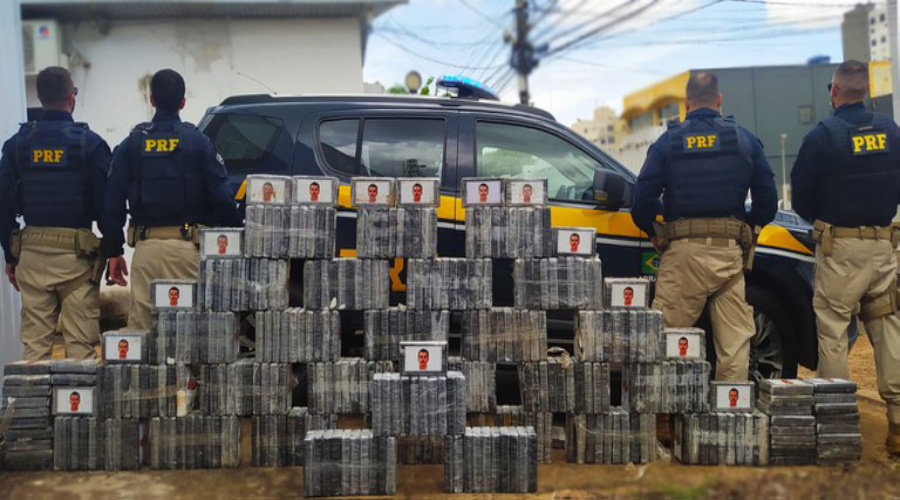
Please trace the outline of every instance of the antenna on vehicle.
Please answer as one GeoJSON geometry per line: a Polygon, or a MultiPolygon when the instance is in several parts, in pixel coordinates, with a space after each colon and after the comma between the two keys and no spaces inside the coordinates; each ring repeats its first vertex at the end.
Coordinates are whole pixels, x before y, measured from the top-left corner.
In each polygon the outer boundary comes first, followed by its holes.
{"type": "Polygon", "coordinates": [[[278,92],[261,81],[255,78],[245,74],[237,70],[233,70],[236,74],[254,82],[263,87],[269,91],[274,95],[278,95],[278,92]]]}

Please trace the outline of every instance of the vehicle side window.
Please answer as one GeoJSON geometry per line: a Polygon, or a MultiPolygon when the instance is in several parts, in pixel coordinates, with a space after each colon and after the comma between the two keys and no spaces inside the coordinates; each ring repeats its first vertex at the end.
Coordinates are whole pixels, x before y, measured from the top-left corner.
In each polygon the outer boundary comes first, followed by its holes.
{"type": "Polygon", "coordinates": [[[231,172],[236,172],[250,170],[264,163],[268,155],[274,147],[283,127],[283,122],[275,118],[256,115],[246,115],[221,113],[213,115],[208,124],[204,129],[204,133],[211,139],[217,151],[223,159],[227,169],[231,172]]]}
{"type": "Polygon", "coordinates": [[[330,168],[350,176],[363,174],[356,157],[360,119],[344,119],[322,122],[319,127],[319,139],[326,163],[330,168]]]}
{"type": "Polygon", "coordinates": [[[479,177],[548,178],[548,194],[551,199],[576,201],[592,200],[594,171],[607,168],[574,145],[550,133],[532,127],[488,122],[478,122],[476,129],[476,172],[479,177]]]}
{"type": "Polygon", "coordinates": [[[359,119],[342,119],[322,122],[319,127],[319,139],[325,160],[330,168],[349,176],[418,177],[440,177],[443,170],[446,127],[444,119],[433,119],[380,118],[362,120],[361,128],[359,119]],[[361,148],[357,149],[360,128],[362,132],[361,148]]]}
{"type": "Polygon", "coordinates": [[[366,119],[364,125],[361,158],[360,162],[371,176],[398,177],[440,177],[444,160],[445,134],[445,121],[440,119],[366,119]]]}

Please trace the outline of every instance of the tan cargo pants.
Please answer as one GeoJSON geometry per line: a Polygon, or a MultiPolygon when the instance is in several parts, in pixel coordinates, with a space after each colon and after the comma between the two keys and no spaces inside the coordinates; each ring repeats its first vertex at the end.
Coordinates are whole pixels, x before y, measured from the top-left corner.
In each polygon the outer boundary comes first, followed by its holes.
{"type": "MultiPolygon", "coordinates": [[[[824,256],[821,246],[817,247],[814,296],[813,304],[817,319],[819,360],[818,376],[830,378],[849,378],[847,361],[848,353],[848,327],[852,314],[856,311],[863,297],[879,297],[895,287],[897,262],[891,243],[883,240],[868,240],[848,238],[836,238],[833,243],[833,250],[830,256],[824,256]]],[[[900,426],[900,316],[893,314],[865,322],[865,328],[873,345],[875,360],[878,389],[888,408],[888,418],[891,423],[900,426]]]]}
{"type": "Polygon", "coordinates": [[[685,239],[671,241],[661,258],[653,307],[663,312],[665,326],[670,327],[689,327],[694,326],[708,300],[717,360],[716,369],[716,380],[736,382],[748,380],[750,342],[755,333],[752,309],[745,300],[745,284],[743,274],[743,252],[737,241],[731,246],[713,246],[685,239]]]}
{"type": "Polygon", "coordinates": [[[131,277],[131,289],[132,303],[128,320],[128,327],[132,329],[149,330],[150,326],[151,291],[151,281],[159,279],[196,279],[198,273],[199,257],[199,252],[193,242],[181,240],[175,240],[150,239],[137,242],[132,260],[131,277]]]}
{"type": "Polygon", "coordinates": [[[24,360],[51,359],[54,332],[59,328],[64,340],[67,358],[87,359],[96,357],[95,347],[100,341],[99,285],[87,281],[62,298],[62,292],[74,281],[93,271],[93,262],[76,256],[73,250],[33,245],[24,245],[16,271],[22,301],[20,337],[24,347],[24,360]]]}

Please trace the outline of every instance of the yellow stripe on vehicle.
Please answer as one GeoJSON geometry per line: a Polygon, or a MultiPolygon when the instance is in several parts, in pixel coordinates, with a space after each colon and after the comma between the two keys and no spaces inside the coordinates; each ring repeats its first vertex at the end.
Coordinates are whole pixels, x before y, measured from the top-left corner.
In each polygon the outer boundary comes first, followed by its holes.
{"type": "Polygon", "coordinates": [[[246,177],[242,182],[234,198],[237,202],[243,200],[246,194],[246,177]]]}
{"type": "Polygon", "coordinates": [[[783,249],[807,255],[813,254],[807,247],[800,242],[784,227],[772,225],[764,227],[758,240],[758,245],[783,249]]]}

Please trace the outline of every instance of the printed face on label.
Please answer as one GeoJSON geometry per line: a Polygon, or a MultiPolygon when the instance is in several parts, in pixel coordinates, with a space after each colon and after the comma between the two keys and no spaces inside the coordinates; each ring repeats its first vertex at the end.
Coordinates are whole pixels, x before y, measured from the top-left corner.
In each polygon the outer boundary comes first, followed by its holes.
{"type": "Polygon", "coordinates": [[[719,409],[729,410],[730,409],[750,409],[751,405],[750,386],[740,386],[718,385],[716,388],[716,407],[719,409]]]}
{"type": "Polygon", "coordinates": [[[422,180],[414,180],[402,179],[398,181],[399,199],[401,205],[416,204],[434,204],[436,198],[435,189],[437,184],[430,179],[422,180]]]}
{"type": "Polygon", "coordinates": [[[407,373],[426,372],[439,372],[443,369],[442,348],[437,346],[409,345],[403,346],[403,372],[407,373]]]}
{"type": "Polygon", "coordinates": [[[293,181],[295,202],[303,204],[307,203],[314,204],[330,204],[334,202],[333,197],[333,192],[334,188],[333,179],[323,178],[319,179],[299,178],[293,181]]]}
{"type": "Polygon", "coordinates": [[[667,358],[697,359],[702,357],[700,351],[701,341],[698,334],[688,333],[668,333],[666,336],[666,354],[667,358]]]}
{"type": "Polygon", "coordinates": [[[129,346],[129,342],[125,339],[121,339],[118,343],[117,347],[118,353],[118,358],[122,360],[126,360],[128,356],[129,346]]]}
{"type": "Polygon", "coordinates": [[[611,306],[618,307],[643,307],[646,302],[646,296],[647,290],[645,284],[626,284],[616,284],[612,285],[610,298],[611,306]]]}
{"type": "Polygon", "coordinates": [[[228,246],[228,237],[223,234],[218,236],[217,241],[217,250],[219,255],[226,255],[228,246]]]}
{"type": "Polygon", "coordinates": [[[285,200],[285,195],[288,190],[286,187],[286,180],[274,179],[261,179],[257,178],[249,180],[247,185],[248,193],[248,202],[270,204],[282,204],[285,200]]]}
{"type": "Polygon", "coordinates": [[[90,414],[93,410],[93,388],[85,387],[77,388],[58,388],[54,389],[54,410],[56,414],[90,414]]]}
{"type": "Polygon", "coordinates": [[[557,255],[574,255],[591,256],[593,249],[591,243],[595,233],[593,229],[580,229],[560,228],[554,230],[554,234],[556,250],[557,255]]]}
{"type": "Polygon", "coordinates": [[[390,205],[392,202],[391,196],[393,195],[393,191],[390,180],[383,181],[379,180],[372,181],[363,179],[364,180],[354,180],[353,189],[354,202],[357,204],[369,204],[390,205]]]}
{"type": "Polygon", "coordinates": [[[471,205],[486,204],[498,205],[502,203],[502,181],[498,180],[485,180],[481,181],[475,180],[465,182],[465,197],[466,203],[471,205]]]}
{"type": "Polygon", "coordinates": [[[201,233],[202,237],[201,247],[204,257],[221,257],[238,256],[240,253],[241,237],[242,233],[239,231],[228,231],[220,230],[216,231],[208,230],[201,233]]]}
{"type": "Polygon", "coordinates": [[[159,283],[155,285],[153,295],[153,306],[159,308],[188,308],[193,307],[193,291],[191,285],[159,283]]]}
{"type": "Polygon", "coordinates": [[[508,184],[510,203],[514,205],[528,205],[543,202],[545,196],[544,181],[522,181],[510,180],[508,184]]]}

